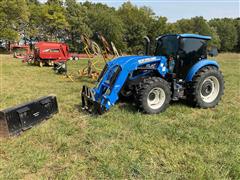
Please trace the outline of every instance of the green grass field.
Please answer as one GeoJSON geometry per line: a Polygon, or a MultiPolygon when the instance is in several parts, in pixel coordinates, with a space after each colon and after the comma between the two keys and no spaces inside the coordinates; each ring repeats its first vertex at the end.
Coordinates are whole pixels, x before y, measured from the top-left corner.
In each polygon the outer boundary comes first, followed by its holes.
{"type": "MultiPolygon", "coordinates": [[[[1,93],[0,100],[2,109],[46,95],[51,94],[57,95],[60,111],[57,115],[45,122],[25,132],[20,136],[0,140],[0,179],[133,179],[240,179],[240,83],[240,54],[228,54],[219,54],[216,59],[220,63],[225,79],[225,93],[219,105],[213,109],[203,109],[193,108],[181,103],[173,103],[164,113],[156,115],[145,115],[139,112],[129,103],[119,103],[108,112],[101,116],[91,116],[80,111],[80,92],[83,84],[93,85],[92,81],[86,78],[78,79],[74,82],[55,74],[49,67],[42,68],[23,64],[18,60],[14,60],[8,55],[0,55],[0,63],[1,93]]],[[[87,61],[83,60],[79,62],[69,62],[69,71],[76,74],[76,70],[81,68],[87,61]]]]}

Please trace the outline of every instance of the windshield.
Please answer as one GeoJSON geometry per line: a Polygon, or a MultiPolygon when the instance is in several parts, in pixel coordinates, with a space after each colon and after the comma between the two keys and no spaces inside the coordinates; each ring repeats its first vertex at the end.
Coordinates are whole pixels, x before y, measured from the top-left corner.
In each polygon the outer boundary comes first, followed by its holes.
{"type": "Polygon", "coordinates": [[[164,36],[159,39],[158,38],[155,54],[155,56],[167,56],[167,57],[171,56],[175,56],[177,52],[178,46],[178,41],[177,36],[173,35],[167,35],[169,36],[164,36]]]}

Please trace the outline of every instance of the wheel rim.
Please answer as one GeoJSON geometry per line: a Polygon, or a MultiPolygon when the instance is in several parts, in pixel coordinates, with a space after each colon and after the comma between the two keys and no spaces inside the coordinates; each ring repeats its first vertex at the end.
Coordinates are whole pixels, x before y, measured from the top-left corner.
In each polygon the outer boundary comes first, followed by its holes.
{"type": "Polygon", "coordinates": [[[210,76],[206,78],[203,82],[200,89],[200,95],[203,101],[207,103],[210,103],[214,101],[217,97],[219,93],[220,89],[220,85],[218,79],[214,76],[210,76]]]}
{"type": "Polygon", "coordinates": [[[166,97],[164,90],[161,88],[158,87],[153,89],[149,92],[147,99],[147,102],[150,108],[153,109],[158,109],[164,104],[166,97]]]}

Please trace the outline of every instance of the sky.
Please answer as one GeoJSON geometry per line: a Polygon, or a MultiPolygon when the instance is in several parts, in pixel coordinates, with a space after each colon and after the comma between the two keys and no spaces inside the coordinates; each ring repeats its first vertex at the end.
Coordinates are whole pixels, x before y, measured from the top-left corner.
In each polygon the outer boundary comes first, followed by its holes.
{"type": "MultiPolygon", "coordinates": [[[[155,13],[155,14],[159,16],[163,16],[167,17],[169,22],[174,22],[180,19],[185,18],[190,18],[196,16],[202,16],[208,20],[214,18],[231,17],[235,18],[240,16],[240,0],[130,0],[130,2],[139,7],[143,6],[147,6],[151,8],[155,13]]],[[[91,2],[100,2],[112,7],[118,8],[123,3],[127,0],[88,0],[91,2]]],[[[76,0],[79,2],[84,2],[84,0],[76,0]]],[[[39,0],[43,2],[47,0],[39,0]]]]}

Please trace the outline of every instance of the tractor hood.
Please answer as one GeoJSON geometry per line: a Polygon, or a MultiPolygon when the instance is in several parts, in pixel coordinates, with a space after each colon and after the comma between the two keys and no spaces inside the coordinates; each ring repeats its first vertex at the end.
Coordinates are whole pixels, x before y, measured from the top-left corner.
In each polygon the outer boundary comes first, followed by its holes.
{"type": "Polygon", "coordinates": [[[119,57],[107,63],[109,68],[112,66],[118,65],[122,67],[126,66],[127,65],[136,66],[137,64],[141,64],[150,63],[151,61],[153,62],[157,60],[163,59],[167,59],[165,57],[161,56],[121,56],[123,57],[119,57]]]}

